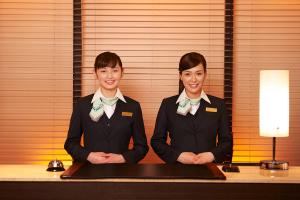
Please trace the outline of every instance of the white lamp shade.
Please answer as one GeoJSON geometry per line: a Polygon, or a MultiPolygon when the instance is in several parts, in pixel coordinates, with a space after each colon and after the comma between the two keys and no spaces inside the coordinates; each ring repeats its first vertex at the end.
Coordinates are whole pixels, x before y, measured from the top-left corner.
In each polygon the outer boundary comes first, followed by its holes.
{"type": "Polygon", "coordinates": [[[271,137],[289,137],[289,70],[260,70],[260,85],[259,108],[259,122],[260,136],[271,137]]]}

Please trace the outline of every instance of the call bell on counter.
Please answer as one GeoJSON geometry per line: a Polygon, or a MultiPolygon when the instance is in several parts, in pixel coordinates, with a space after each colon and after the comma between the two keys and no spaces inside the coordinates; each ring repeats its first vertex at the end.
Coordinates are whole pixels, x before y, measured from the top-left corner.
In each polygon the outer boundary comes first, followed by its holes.
{"type": "Polygon", "coordinates": [[[55,172],[59,171],[63,171],[65,170],[64,167],[63,162],[59,160],[55,159],[56,160],[51,160],[48,165],[47,171],[55,172]]]}

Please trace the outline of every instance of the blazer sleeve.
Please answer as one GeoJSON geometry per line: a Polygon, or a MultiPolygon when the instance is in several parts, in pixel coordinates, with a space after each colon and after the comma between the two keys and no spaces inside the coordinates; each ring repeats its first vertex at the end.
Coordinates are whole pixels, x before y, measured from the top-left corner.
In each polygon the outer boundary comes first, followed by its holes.
{"type": "Polygon", "coordinates": [[[160,108],[157,115],[155,127],[153,135],[151,139],[151,145],[156,154],[164,161],[167,163],[173,163],[177,162],[177,159],[182,152],[179,151],[174,149],[168,144],[167,145],[168,130],[168,126],[167,128],[168,123],[167,110],[167,104],[166,99],[164,99],[161,104],[160,108]]]}
{"type": "Polygon", "coordinates": [[[80,110],[80,102],[79,102],[75,105],[71,118],[67,138],[64,145],[65,150],[72,156],[73,160],[75,160],[79,162],[85,162],[90,152],[80,145],[81,138],[83,130],[82,129],[81,119],[80,110]]]}
{"type": "Polygon", "coordinates": [[[123,153],[122,154],[127,163],[136,163],[143,159],[147,153],[149,148],[147,144],[147,140],[145,132],[144,124],[143,120],[142,111],[139,103],[138,103],[135,109],[133,116],[134,121],[132,126],[133,142],[133,148],[123,153]]]}
{"type": "Polygon", "coordinates": [[[219,120],[217,132],[218,136],[218,139],[216,147],[212,150],[212,152],[215,158],[215,162],[220,163],[226,160],[228,160],[229,156],[231,159],[232,153],[233,140],[231,131],[229,130],[228,117],[227,113],[226,108],[225,102],[222,100],[220,108],[221,108],[221,115],[219,120]]]}

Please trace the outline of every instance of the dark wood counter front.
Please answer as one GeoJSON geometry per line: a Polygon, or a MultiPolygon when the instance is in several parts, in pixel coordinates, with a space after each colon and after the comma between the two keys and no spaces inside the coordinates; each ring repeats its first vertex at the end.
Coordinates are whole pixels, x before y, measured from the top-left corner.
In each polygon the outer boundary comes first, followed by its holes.
{"type": "MultiPolygon", "coordinates": [[[[300,167],[295,167],[291,166],[289,170],[285,171],[270,171],[262,170],[255,166],[240,166],[240,173],[224,173],[227,180],[215,179],[191,179],[185,178],[171,179],[165,178],[161,179],[149,178],[111,178],[89,179],[60,179],[61,172],[46,172],[47,166],[33,165],[0,165],[0,200],[20,199],[45,200],[55,199],[62,200],[73,200],[80,199],[89,200],[94,199],[109,200],[113,199],[128,200],[136,199],[147,200],[167,199],[174,200],[200,199],[211,200],[260,199],[285,200],[300,199],[300,167]]],[[[222,167],[218,166],[219,170],[222,167]]]]}

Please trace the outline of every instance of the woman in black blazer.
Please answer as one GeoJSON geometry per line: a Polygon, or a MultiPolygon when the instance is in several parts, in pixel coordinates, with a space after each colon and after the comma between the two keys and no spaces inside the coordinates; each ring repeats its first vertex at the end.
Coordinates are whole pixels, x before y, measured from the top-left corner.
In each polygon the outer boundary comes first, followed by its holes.
{"type": "Polygon", "coordinates": [[[147,140],[145,133],[141,108],[138,102],[122,94],[118,87],[123,73],[122,63],[120,58],[117,54],[109,52],[100,53],[96,58],[94,68],[99,85],[99,89],[93,94],[80,98],[74,108],[71,119],[67,138],[64,146],[67,152],[72,156],[75,161],[83,162],[88,161],[93,164],[116,163],[136,163],[145,157],[148,150],[147,140]],[[129,144],[132,137],[133,143],[133,148],[129,149],[129,144]],[[83,144],[81,144],[81,138],[83,134],[83,144]]]}
{"type": "Polygon", "coordinates": [[[162,102],[157,116],[154,133],[151,139],[151,145],[158,156],[163,160],[168,163],[199,164],[203,164],[211,162],[223,162],[228,156],[232,154],[232,135],[229,129],[225,104],[223,100],[214,96],[208,95],[202,89],[205,79],[207,75],[205,58],[200,53],[192,52],[182,56],[179,65],[179,75],[184,87],[180,95],[165,98],[162,102]],[[170,138],[170,144],[166,142],[168,135],[170,138]]]}

